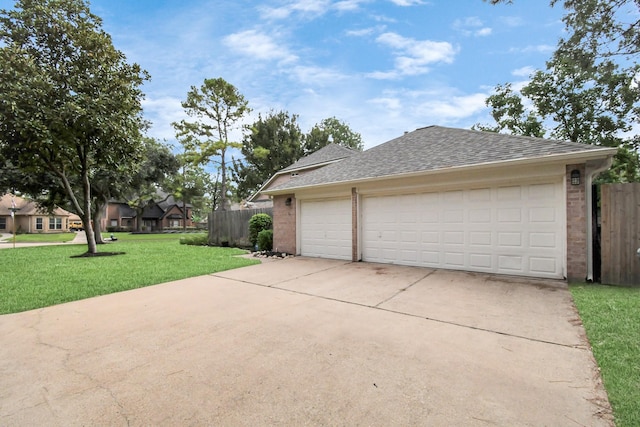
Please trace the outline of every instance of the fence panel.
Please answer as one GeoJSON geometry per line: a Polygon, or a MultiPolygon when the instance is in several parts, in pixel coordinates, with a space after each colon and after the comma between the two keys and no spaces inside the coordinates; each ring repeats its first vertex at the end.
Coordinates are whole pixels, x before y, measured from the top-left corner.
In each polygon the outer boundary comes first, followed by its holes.
{"type": "Polygon", "coordinates": [[[637,251],[640,246],[640,183],[625,183],[623,184],[606,184],[601,186],[601,259],[602,263],[601,280],[603,284],[640,286],[640,259],[637,255],[637,251]]]}
{"type": "Polygon", "coordinates": [[[238,210],[230,211],[215,211],[209,214],[208,229],[208,240],[210,245],[242,247],[252,247],[249,238],[249,221],[252,216],[258,213],[265,213],[273,217],[273,208],[261,208],[259,209],[238,210]]]}

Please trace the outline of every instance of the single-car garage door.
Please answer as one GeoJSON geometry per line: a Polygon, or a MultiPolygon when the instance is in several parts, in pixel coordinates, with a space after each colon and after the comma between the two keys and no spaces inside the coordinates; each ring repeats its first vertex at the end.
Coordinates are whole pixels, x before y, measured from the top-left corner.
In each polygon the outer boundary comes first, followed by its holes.
{"type": "Polygon", "coordinates": [[[539,277],[564,278],[564,246],[565,234],[564,195],[562,181],[548,183],[512,186],[495,186],[483,188],[404,195],[362,197],[362,258],[366,261],[539,277]]]}
{"type": "Polygon", "coordinates": [[[301,255],[315,257],[352,260],[352,215],[350,199],[335,199],[333,200],[311,201],[301,201],[300,210],[300,229],[301,255]]]}

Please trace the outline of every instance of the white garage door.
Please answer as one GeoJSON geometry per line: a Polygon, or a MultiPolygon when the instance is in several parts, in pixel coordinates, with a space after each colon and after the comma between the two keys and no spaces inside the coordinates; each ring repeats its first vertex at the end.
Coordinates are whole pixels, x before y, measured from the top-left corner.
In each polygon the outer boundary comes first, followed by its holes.
{"type": "Polygon", "coordinates": [[[362,257],[366,261],[539,277],[564,278],[564,244],[565,234],[563,182],[554,183],[493,187],[465,190],[378,197],[362,197],[362,257]]]}
{"type": "Polygon", "coordinates": [[[338,200],[310,201],[302,201],[300,214],[301,236],[301,254],[305,256],[352,260],[352,228],[351,199],[340,199],[338,200]]]}

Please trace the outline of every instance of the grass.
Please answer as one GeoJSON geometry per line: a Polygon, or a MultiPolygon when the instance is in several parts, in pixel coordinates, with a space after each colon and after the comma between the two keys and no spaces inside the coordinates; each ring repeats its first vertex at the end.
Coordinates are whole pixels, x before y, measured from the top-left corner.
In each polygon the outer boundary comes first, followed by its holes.
{"type": "MultiPolygon", "coordinates": [[[[74,239],[76,235],[75,233],[63,232],[65,233],[44,233],[22,234],[17,234],[15,239],[16,243],[59,243],[68,242],[74,239]]],[[[3,240],[6,242],[13,242],[13,236],[3,240]]]]}
{"type": "Polygon", "coordinates": [[[119,240],[98,248],[99,252],[126,252],[122,255],[73,258],[86,252],[86,245],[67,245],[0,249],[0,314],[14,313],[116,292],[227,270],[258,263],[259,261],[235,256],[247,252],[239,249],[183,245],[179,245],[179,235],[173,234],[170,238],[133,241],[119,240]]]}
{"type": "Polygon", "coordinates": [[[207,236],[207,232],[195,233],[140,233],[118,232],[112,233],[102,233],[103,239],[108,240],[112,234],[120,241],[150,241],[166,240],[177,241],[180,237],[199,236],[207,236]]]}
{"type": "Polygon", "coordinates": [[[602,376],[613,410],[617,427],[640,426],[640,355],[640,288],[627,288],[598,285],[572,285],[570,288],[584,325],[602,376]]]}

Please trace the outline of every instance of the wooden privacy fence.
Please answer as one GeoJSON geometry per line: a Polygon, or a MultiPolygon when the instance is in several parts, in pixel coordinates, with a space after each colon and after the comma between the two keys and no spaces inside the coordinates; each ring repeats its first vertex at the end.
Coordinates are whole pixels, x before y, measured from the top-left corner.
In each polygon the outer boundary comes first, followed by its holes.
{"type": "Polygon", "coordinates": [[[209,214],[208,221],[208,241],[210,245],[241,247],[252,247],[249,238],[249,221],[253,215],[260,213],[266,213],[273,218],[273,208],[262,208],[260,209],[237,210],[231,211],[215,211],[209,214]]]}
{"type": "Polygon", "coordinates": [[[637,255],[637,251],[640,246],[640,183],[626,183],[624,184],[605,184],[601,186],[601,282],[604,284],[640,286],[640,259],[637,255]]]}

